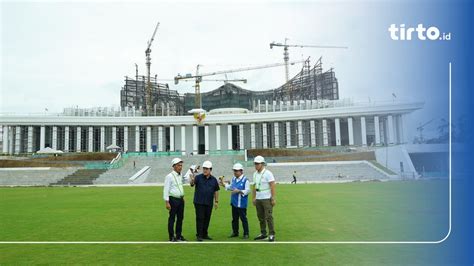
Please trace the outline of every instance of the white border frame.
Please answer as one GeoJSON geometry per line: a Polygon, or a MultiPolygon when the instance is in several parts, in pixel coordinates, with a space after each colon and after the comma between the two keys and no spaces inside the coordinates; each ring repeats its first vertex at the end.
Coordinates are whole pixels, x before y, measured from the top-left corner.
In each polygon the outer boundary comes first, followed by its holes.
{"type": "Polygon", "coordinates": [[[178,244],[202,244],[206,245],[211,244],[235,244],[239,245],[248,244],[330,244],[328,245],[339,244],[439,244],[447,240],[451,234],[452,226],[452,173],[451,169],[452,147],[452,130],[451,119],[452,114],[451,93],[452,87],[451,78],[452,80],[451,71],[451,62],[449,62],[449,225],[448,232],[445,237],[437,241],[278,241],[274,242],[262,241],[223,241],[201,242],[196,242],[192,241],[186,242],[151,241],[0,241],[0,244],[169,244],[173,245],[178,244]]]}

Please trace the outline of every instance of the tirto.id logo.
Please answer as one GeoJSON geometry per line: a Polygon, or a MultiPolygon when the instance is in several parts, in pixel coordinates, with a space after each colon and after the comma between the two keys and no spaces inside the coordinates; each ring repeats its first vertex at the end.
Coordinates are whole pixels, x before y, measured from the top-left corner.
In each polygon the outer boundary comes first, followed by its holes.
{"type": "Polygon", "coordinates": [[[429,40],[433,41],[440,40],[445,40],[449,41],[451,38],[451,32],[444,33],[446,32],[441,33],[441,32],[437,27],[433,26],[426,28],[422,24],[418,24],[416,28],[412,27],[405,27],[405,24],[401,24],[398,26],[395,24],[391,24],[388,30],[390,32],[390,36],[392,40],[399,40],[403,41],[407,40],[411,40],[416,37],[420,40],[429,40]]]}

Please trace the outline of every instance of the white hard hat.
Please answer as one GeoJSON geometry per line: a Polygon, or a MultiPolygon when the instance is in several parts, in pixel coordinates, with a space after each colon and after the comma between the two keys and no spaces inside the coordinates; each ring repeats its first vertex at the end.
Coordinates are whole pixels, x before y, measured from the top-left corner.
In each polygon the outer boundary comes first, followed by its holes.
{"type": "Polygon", "coordinates": [[[194,164],[189,167],[189,168],[193,170],[196,170],[196,164],[195,166],[194,164]]]}
{"type": "Polygon", "coordinates": [[[259,155],[254,158],[254,163],[265,163],[265,161],[264,157],[263,157],[259,155]]]}
{"type": "Polygon", "coordinates": [[[243,170],[243,168],[242,164],[238,163],[234,164],[232,169],[235,170],[243,170]]]}
{"type": "Polygon", "coordinates": [[[212,163],[209,161],[205,161],[202,165],[203,168],[210,168],[208,169],[212,168],[212,163]]]}
{"type": "Polygon", "coordinates": [[[178,158],[174,158],[171,162],[172,166],[173,166],[178,163],[183,162],[182,159],[178,158]]]}

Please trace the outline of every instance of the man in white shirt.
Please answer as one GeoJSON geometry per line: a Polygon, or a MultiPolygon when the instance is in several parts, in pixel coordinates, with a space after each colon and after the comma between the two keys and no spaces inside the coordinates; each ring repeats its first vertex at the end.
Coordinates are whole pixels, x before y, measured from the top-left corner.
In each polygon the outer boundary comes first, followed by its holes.
{"type": "Polygon", "coordinates": [[[254,180],[253,197],[253,205],[256,206],[257,214],[260,224],[261,234],[254,238],[254,240],[263,240],[268,239],[272,243],[275,239],[275,235],[273,217],[273,208],[276,204],[275,179],[272,173],[265,168],[266,163],[264,158],[261,156],[255,156],[254,163],[256,171],[253,176],[254,180]],[[269,234],[267,237],[266,228],[268,224],[269,234]]]}
{"type": "Polygon", "coordinates": [[[171,163],[174,170],[166,176],[165,179],[163,191],[163,197],[166,204],[166,208],[169,212],[168,225],[169,241],[173,242],[180,241],[186,241],[182,234],[182,226],[184,215],[184,210],[185,204],[184,200],[183,179],[181,175],[182,167],[184,162],[179,158],[174,158],[171,163]],[[176,221],[176,230],[174,230],[175,219],[176,221]]]}

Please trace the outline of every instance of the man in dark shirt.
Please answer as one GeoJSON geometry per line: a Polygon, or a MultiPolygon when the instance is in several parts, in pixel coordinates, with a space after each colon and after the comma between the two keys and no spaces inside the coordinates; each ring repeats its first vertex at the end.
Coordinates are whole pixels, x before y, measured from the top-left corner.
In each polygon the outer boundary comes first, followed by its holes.
{"type": "Polygon", "coordinates": [[[212,167],[212,163],[209,161],[205,161],[202,166],[203,170],[203,173],[191,178],[190,182],[191,186],[195,186],[194,201],[195,210],[196,216],[196,231],[197,241],[203,241],[203,239],[212,240],[208,234],[208,229],[212,212],[213,205],[216,210],[218,206],[218,198],[219,184],[216,178],[211,175],[212,167]]]}

